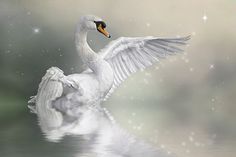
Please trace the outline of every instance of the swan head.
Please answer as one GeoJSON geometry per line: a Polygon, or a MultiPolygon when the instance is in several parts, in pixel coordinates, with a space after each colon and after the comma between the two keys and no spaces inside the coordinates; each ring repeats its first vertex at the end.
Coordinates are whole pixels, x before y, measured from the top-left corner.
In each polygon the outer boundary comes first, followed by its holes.
{"type": "Polygon", "coordinates": [[[104,35],[109,38],[111,37],[109,33],[107,32],[105,28],[106,28],[106,25],[104,21],[100,18],[96,16],[92,15],[84,15],[86,16],[82,16],[79,23],[81,27],[87,30],[96,30],[104,35]]]}

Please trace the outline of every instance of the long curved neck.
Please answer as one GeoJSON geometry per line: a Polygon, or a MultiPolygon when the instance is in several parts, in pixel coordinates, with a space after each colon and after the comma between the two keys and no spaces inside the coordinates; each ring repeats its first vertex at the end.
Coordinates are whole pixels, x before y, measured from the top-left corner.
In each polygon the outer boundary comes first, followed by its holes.
{"type": "Polygon", "coordinates": [[[76,49],[78,53],[81,58],[83,63],[87,65],[88,67],[94,71],[96,71],[96,70],[93,65],[93,62],[97,60],[98,56],[90,47],[87,42],[87,32],[89,31],[80,24],[78,24],[77,29],[75,35],[75,41],[76,49]]]}
{"type": "MultiPolygon", "coordinates": [[[[102,91],[106,91],[106,92],[110,89],[113,82],[113,72],[109,64],[105,61],[97,54],[90,48],[87,42],[87,32],[88,30],[81,25],[79,24],[76,31],[75,40],[76,47],[77,51],[83,62],[85,64],[94,72],[102,85],[100,90],[102,91]]],[[[105,94],[107,93],[102,93],[105,94]]]]}

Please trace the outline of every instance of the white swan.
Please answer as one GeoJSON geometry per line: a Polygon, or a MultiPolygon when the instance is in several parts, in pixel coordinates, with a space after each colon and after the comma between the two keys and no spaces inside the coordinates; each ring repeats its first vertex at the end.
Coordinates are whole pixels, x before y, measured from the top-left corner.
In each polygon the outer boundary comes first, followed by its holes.
{"type": "Polygon", "coordinates": [[[109,126],[103,124],[112,123],[112,116],[100,106],[101,102],[106,100],[121,83],[130,75],[149,66],[163,58],[169,55],[172,55],[182,51],[179,46],[187,44],[185,43],[191,37],[169,38],[145,37],[130,38],[128,37],[122,37],[113,41],[104,48],[100,52],[96,53],[90,48],[87,42],[87,32],[91,30],[96,30],[108,37],[110,37],[109,33],[105,30],[106,26],[102,19],[92,15],[86,15],[88,16],[83,16],[77,26],[75,37],[75,42],[78,53],[81,58],[83,63],[87,65],[87,69],[83,73],[65,76],[59,68],[53,67],[47,70],[47,72],[40,83],[37,95],[32,98],[28,103],[35,103],[35,106],[29,106],[32,112],[36,113],[38,117],[40,127],[49,140],[57,140],[68,134],[75,134],[79,135],[84,134],[89,134],[101,129],[101,126],[109,126]]]}

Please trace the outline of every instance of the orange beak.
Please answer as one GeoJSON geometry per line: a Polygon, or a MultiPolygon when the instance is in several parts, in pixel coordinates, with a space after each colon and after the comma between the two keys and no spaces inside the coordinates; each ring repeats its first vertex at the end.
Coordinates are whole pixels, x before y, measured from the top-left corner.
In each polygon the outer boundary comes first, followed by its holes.
{"type": "Polygon", "coordinates": [[[109,33],[103,28],[102,29],[102,25],[98,25],[100,26],[97,28],[99,32],[103,34],[107,37],[110,38],[111,37],[109,33]]]}

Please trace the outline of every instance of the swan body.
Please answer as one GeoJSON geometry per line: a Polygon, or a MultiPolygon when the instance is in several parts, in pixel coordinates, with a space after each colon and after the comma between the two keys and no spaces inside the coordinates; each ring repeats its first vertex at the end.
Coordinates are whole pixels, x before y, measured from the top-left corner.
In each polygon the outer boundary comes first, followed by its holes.
{"type": "MultiPolygon", "coordinates": [[[[104,48],[100,52],[96,53],[90,48],[87,42],[87,32],[96,30],[110,38],[109,33],[105,30],[106,25],[101,18],[91,15],[83,16],[77,26],[75,36],[75,43],[78,54],[82,61],[87,67],[82,73],[65,76],[62,70],[56,67],[48,69],[39,86],[38,92],[36,96],[32,97],[29,103],[35,103],[35,106],[29,106],[32,112],[36,113],[38,117],[40,126],[47,139],[52,141],[56,141],[60,139],[65,135],[81,135],[90,134],[102,131],[106,133],[116,132],[118,130],[114,123],[113,118],[105,108],[101,107],[101,103],[107,99],[122,82],[132,74],[149,66],[159,61],[169,55],[173,55],[182,51],[179,47],[186,44],[186,41],[190,39],[190,37],[169,38],[145,37],[138,37],[134,38],[122,37],[113,41],[104,48]]],[[[100,138],[100,141],[108,141],[101,138],[100,138]]],[[[130,142],[134,140],[130,136],[130,142]]]]}

